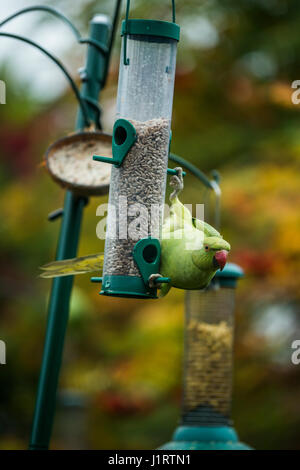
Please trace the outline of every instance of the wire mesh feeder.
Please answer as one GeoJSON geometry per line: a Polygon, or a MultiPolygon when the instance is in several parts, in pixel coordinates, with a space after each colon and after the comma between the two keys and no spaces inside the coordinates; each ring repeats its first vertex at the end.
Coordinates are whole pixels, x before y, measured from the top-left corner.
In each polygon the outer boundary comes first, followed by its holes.
{"type": "Polygon", "coordinates": [[[185,358],[184,369],[185,373],[182,418],[182,425],[230,425],[232,384],[232,367],[233,331],[234,289],[220,289],[211,288],[206,291],[190,291],[186,293],[185,358]]]}
{"type": "Polygon", "coordinates": [[[163,445],[160,449],[203,450],[247,450],[251,448],[240,441],[231,421],[232,385],[233,359],[234,321],[235,291],[238,279],[244,274],[240,267],[232,263],[227,263],[223,271],[218,271],[209,288],[205,290],[186,291],[185,320],[185,343],[183,400],[180,426],[174,432],[172,441],[163,445]]]}
{"type": "Polygon", "coordinates": [[[88,196],[94,196],[106,194],[109,190],[111,167],[103,163],[94,162],[92,158],[93,154],[98,153],[102,153],[108,157],[112,157],[112,136],[101,132],[80,132],[60,139],[51,145],[46,152],[45,157],[46,168],[55,182],[68,189],[81,195],[88,196]]]}

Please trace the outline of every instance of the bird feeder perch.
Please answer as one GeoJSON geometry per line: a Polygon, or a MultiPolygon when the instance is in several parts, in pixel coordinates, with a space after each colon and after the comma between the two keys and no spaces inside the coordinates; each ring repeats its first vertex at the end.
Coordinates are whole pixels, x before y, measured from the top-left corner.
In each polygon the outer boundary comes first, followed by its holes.
{"type": "Polygon", "coordinates": [[[165,195],[171,123],[177,45],[179,38],[180,28],[175,22],[175,13],[173,1],[173,22],[153,20],[129,19],[129,0],[126,15],[122,25],[122,46],[119,75],[116,119],[113,130],[112,147],[112,158],[101,156],[93,156],[94,160],[113,164],[111,174],[103,275],[101,295],[142,298],[156,298],[156,288],[149,286],[149,275],[159,272],[160,258],[160,241],[165,195]]]}

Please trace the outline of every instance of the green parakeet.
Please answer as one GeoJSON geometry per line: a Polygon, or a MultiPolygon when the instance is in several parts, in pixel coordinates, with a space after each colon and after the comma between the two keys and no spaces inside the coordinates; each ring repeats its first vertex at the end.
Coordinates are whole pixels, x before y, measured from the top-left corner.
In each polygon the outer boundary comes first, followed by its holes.
{"type": "MultiPolygon", "coordinates": [[[[171,283],[162,285],[159,296],[164,296],[172,287],[189,290],[203,288],[208,285],[218,269],[224,269],[230,247],[229,243],[224,240],[218,231],[208,224],[198,219],[193,218],[188,209],[184,207],[176,196],[172,201],[170,208],[170,214],[163,224],[161,242],[161,255],[160,276],[171,278],[171,283]]],[[[68,260],[52,262],[41,267],[43,271],[40,277],[49,278],[87,273],[101,270],[103,265],[103,254],[96,254],[68,260]]]]}
{"type": "Polygon", "coordinates": [[[229,243],[223,239],[219,232],[211,226],[203,221],[193,218],[188,209],[183,206],[177,197],[172,202],[169,218],[164,223],[162,232],[161,249],[161,261],[160,272],[162,276],[171,278],[171,283],[163,285],[160,292],[160,296],[165,295],[172,286],[177,288],[190,290],[195,289],[201,289],[207,286],[215,274],[218,269],[223,269],[226,263],[228,253],[230,249],[229,243]]]}

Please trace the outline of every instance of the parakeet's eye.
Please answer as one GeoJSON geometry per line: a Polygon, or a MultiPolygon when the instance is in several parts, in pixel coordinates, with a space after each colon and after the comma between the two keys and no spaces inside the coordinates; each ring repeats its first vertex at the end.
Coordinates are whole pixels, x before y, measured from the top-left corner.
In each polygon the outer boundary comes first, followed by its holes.
{"type": "Polygon", "coordinates": [[[204,249],[205,247],[205,251],[209,251],[209,246],[207,245],[205,245],[204,249]]]}

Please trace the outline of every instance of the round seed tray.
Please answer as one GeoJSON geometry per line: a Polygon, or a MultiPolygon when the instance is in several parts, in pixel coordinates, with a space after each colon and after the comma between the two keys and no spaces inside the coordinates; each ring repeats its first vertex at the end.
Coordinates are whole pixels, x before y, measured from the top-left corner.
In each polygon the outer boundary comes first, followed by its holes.
{"type": "Polygon", "coordinates": [[[81,132],[60,139],[53,143],[47,150],[44,156],[46,167],[53,180],[63,187],[81,195],[91,196],[102,195],[108,193],[110,181],[111,165],[105,163],[92,161],[93,155],[98,155],[112,157],[112,136],[101,132],[81,132]]]}

